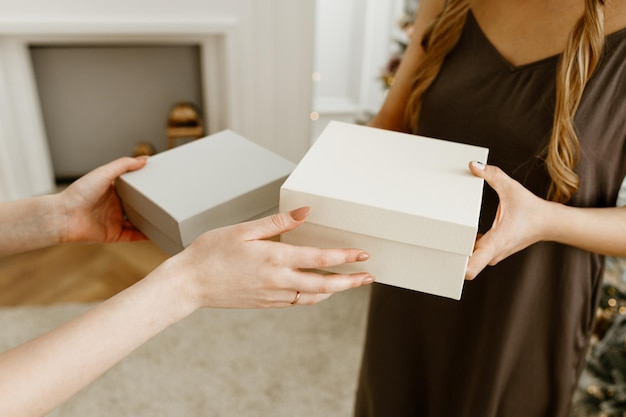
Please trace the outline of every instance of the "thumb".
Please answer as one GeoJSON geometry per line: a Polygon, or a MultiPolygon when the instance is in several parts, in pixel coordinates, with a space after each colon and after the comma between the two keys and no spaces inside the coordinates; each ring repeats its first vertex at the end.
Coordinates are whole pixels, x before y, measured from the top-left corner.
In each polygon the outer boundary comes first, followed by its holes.
{"type": "Polygon", "coordinates": [[[253,221],[245,223],[246,230],[245,233],[248,240],[257,240],[270,238],[294,229],[304,222],[310,211],[310,207],[302,207],[291,211],[279,213],[253,221]]]}
{"type": "Polygon", "coordinates": [[[98,168],[97,169],[104,177],[111,181],[113,181],[126,172],[138,170],[146,165],[148,158],[146,157],[139,157],[135,158],[127,157],[121,157],[109,163],[98,168]]]}
{"type": "Polygon", "coordinates": [[[471,161],[469,164],[470,171],[476,176],[483,179],[499,194],[507,188],[513,180],[500,169],[498,166],[488,165],[478,161],[471,161]]]}

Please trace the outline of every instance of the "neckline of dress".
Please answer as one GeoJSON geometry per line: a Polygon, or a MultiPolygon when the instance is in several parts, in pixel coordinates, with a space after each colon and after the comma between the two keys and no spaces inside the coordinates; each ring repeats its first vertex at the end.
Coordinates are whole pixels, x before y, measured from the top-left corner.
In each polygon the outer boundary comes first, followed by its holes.
{"type": "Polygon", "coordinates": [[[534,60],[524,64],[516,65],[513,64],[507,59],[503,55],[500,51],[491,41],[486,35],[476,18],[471,10],[468,13],[468,21],[473,24],[481,38],[487,45],[501,63],[511,72],[517,72],[546,64],[554,61],[558,61],[561,55],[561,53],[534,60]]]}
{"type": "MultiPolygon", "coordinates": [[[[471,8],[468,13],[468,19],[476,28],[480,36],[498,58],[506,67],[511,72],[518,72],[545,65],[549,63],[556,62],[561,57],[562,53],[556,54],[518,65],[514,65],[507,59],[503,55],[495,46],[486,35],[473,13],[471,8]]],[[[626,28],[622,28],[605,36],[605,40],[610,42],[614,37],[618,37],[621,35],[626,35],[626,28]]]]}

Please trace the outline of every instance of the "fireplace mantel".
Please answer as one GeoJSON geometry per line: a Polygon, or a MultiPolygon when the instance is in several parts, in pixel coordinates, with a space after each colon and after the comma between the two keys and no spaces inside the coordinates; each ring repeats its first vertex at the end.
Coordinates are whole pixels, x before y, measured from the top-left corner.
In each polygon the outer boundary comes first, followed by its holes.
{"type": "Polygon", "coordinates": [[[45,0],[30,0],[9,6],[3,6],[0,21],[0,201],[53,192],[54,184],[51,161],[28,49],[30,44],[81,43],[195,43],[201,46],[203,89],[205,116],[210,133],[229,128],[294,161],[299,161],[310,145],[310,123],[309,114],[311,110],[315,4],[314,0],[289,1],[285,0],[232,0],[178,1],[175,13],[170,13],[171,5],[141,0],[119,3],[108,1],[81,2],[70,0],[55,2],[55,7],[45,0]],[[142,5],[150,9],[149,13],[142,13],[142,5]]]}

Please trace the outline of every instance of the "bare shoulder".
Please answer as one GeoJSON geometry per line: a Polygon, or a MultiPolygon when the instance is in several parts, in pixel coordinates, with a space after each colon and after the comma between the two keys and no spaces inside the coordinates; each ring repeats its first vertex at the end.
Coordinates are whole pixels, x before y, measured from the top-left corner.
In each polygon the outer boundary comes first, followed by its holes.
{"type": "Polygon", "coordinates": [[[420,39],[424,32],[432,23],[441,13],[447,0],[420,0],[416,15],[414,27],[414,39],[416,34],[420,39]]]}
{"type": "Polygon", "coordinates": [[[412,88],[415,73],[424,54],[421,44],[424,34],[442,12],[446,0],[420,0],[416,15],[410,42],[408,47],[396,72],[394,81],[381,108],[369,125],[390,130],[406,132],[410,131],[404,117],[406,108],[412,88]]]}

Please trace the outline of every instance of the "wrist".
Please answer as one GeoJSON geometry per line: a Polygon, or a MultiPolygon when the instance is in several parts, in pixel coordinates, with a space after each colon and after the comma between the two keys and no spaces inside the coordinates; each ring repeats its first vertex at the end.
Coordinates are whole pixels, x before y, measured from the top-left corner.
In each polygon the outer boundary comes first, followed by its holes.
{"type": "Polygon", "coordinates": [[[180,256],[176,255],[166,260],[153,271],[149,274],[149,278],[160,282],[165,292],[170,299],[169,303],[175,310],[175,314],[180,319],[189,315],[201,307],[191,281],[187,276],[188,271],[181,263],[180,256]]]}
{"type": "Polygon", "coordinates": [[[34,240],[38,241],[37,247],[46,247],[55,245],[66,242],[65,236],[67,228],[67,216],[63,207],[59,194],[52,194],[33,198],[33,202],[32,211],[26,217],[32,219],[30,226],[33,230],[34,240]]]}
{"type": "Polygon", "coordinates": [[[54,244],[68,243],[72,241],[68,237],[69,221],[69,217],[63,201],[62,194],[53,194],[42,197],[47,200],[44,203],[47,208],[46,211],[46,221],[49,226],[49,231],[54,244]]]}
{"type": "Polygon", "coordinates": [[[541,240],[545,241],[549,241],[562,243],[564,238],[564,226],[567,227],[567,222],[564,223],[565,217],[566,219],[568,206],[553,201],[543,200],[545,202],[541,208],[542,227],[541,228],[542,233],[541,240]]]}

